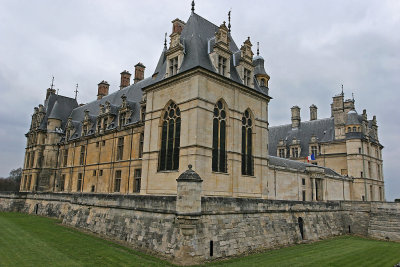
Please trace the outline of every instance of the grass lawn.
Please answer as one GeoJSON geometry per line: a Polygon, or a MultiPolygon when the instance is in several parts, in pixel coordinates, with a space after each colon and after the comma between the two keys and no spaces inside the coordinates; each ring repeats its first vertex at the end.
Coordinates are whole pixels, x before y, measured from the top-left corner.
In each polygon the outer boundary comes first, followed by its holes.
{"type": "Polygon", "coordinates": [[[0,213],[0,266],[163,266],[170,265],[166,262],[158,259],[130,249],[106,240],[60,225],[58,220],[18,213],[0,213]]]}
{"type": "MultiPolygon", "coordinates": [[[[143,266],[171,266],[169,263],[114,243],[58,224],[58,220],[24,214],[16,213],[0,213],[0,266],[143,266]]],[[[206,266],[341,266],[392,266],[400,261],[400,243],[371,240],[352,236],[344,236],[309,244],[304,244],[277,250],[272,250],[262,253],[210,264],[206,266]]]]}
{"type": "Polygon", "coordinates": [[[354,236],[342,236],[313,243],[303,244],[276,250],[272,250],[262,253],[215,263],[211,266],[305,266],[338,266],[342,267],[347,266],[351,267],[362,266],[362,267],[371,266],[383,267],[386,266],[391,267],[400,262],[400,243],[373,240],[354,236]]]}

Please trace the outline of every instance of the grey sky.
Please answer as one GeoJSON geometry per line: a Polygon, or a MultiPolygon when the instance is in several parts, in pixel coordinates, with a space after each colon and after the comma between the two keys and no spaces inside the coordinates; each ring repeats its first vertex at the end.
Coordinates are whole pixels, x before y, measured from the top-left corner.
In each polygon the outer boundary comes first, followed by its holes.
{"type": "MultiPolygon", "coordinates": [[[[290,106],[299,105],[302,109],[302,120],[309,120],[308,107],[312,104],[318,105],[318,117],[329,117],[331,97],[341,91],[340,86],[344,83],[346,98],[351,98],[351,93],[355,94],[356,108],[359,113],[366,107],[369,119],[377,115],[381,143],[385,146],[383,152],[387,199],[399,198],[400,180],[397,167],[400,150],[398,143],[400,128],[399,110],[400,96],[398,89],[400,85],[400,1],[350,1],[346,0],[324,1],[246,1],[246,8],[243,1],[214,1],[202,0],[196,2],[196,13],[218,25],[227,19],[227,13],[232,7],[232,35],[239,47],[249,35],[254,45],[259,41],[261,54],[265,59],[267,72],[271,75],[270,93],[273,98],[269,108],[270,126],[290,122],[290,106]]],[[[104,79],[111,83],[110,92],[118,90],[120,72],[125,69],[132,71],[135,64],[140,61],[146,65],[145,77],[152,74],[163,46],[164,32],[171,33],[171,20],[179,18],[186,22],[190,14],[190,1],[81,1],[67,1],[63,0],[39,1],[0,0],[0,94],[2,101],[0,108],[0,176],[7,176],[10,169],[22,166],[26,140],[24,136],[28,129],[33,107],[44,101],[45,91],[51,81],[51,76],[55,75],[55,87],[60,89],[60,94],[73,97],[75,84],[79,83],[79,102],[89,102],[96,97],[97,83],[104,79]]]]}

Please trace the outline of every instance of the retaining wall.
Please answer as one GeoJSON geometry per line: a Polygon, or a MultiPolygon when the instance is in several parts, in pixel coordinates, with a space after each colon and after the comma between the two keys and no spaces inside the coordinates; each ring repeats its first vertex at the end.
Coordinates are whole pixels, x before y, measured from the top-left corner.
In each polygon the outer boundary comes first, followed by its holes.
{"type": "Polygon", "coordinates": [[[59,218],[63,223],[95,232],[128,242],[135,248],[166,257],[179,264],[191,264],[219,258],[237,255],[271,247],[287,245],[350,233],[382,239],[400,241],[400,203],[360,202],[305,202],[239,198],[201,197],[201,213],[186,215],[184,211],[177,210],[177,196],[119,195],[55,193],[0,193],[0,211],[14,211],[59,218]],[[303,227],[303,237],[300,228],[299,219],[303,227]]]}

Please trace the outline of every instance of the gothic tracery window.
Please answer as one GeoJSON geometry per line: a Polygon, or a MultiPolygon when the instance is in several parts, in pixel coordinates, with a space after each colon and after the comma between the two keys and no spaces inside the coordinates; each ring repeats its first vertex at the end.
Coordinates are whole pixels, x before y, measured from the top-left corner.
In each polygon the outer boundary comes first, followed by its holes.
{"type": "Polygon", "coordinates": [[[162,125],[161,132],[161,146],[159,158],[159,171],[172,170],[178,170],[179,166],[179,159],[180,137],[181,115],[179,107],[175,103],[171,103],[164,112],[162,125]]]}
{"type": "Polygon", "coordinates": [[[212,155],[212,171],[219,172],[227,172],[227,166],[226,162],[227,158],[226,153],[226,112],[223,103],[220,101],[218,101],[214,108],[213,117],[213,132],[212,155]]]}
{"type": "Polygon", "coordinates": [[[242,118],[242,174],[245,175],[252,175],[254,174],[252,149],[252,127],[253,123],[249,110],[246,110],[242,118]]]}

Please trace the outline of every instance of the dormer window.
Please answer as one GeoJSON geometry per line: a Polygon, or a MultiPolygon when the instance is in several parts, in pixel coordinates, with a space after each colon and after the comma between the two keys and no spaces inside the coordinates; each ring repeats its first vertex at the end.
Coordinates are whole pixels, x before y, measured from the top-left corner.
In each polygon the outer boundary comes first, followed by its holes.
{"type": "Polygon", "coordinates": [[[178,57],[173,57],[175,58],[170,59],[170,74],[171,76],[177,74],[178,68],[178,57]]]}
{"type": "Polygon", "coordinates": [[[224,76],[225,76],[226,72],[226,65],[227,59],[221,56],[219,56],[218,59],[218,73],[224,76]]]}
{"type": "Polygon", "coordinates": [[[127,114],[123,113],[120,113],[119,118],[119,126],[121,127],[125,125],[125,115],[127,114]]]}
{"type": "Polygon", "coordinates": [[[281,158],[285,158],[285,149],[284,148],[280,148],[279,150],[278,148],[279,153],[279,157],[281,158]]]}
{"type": "Polygon", "coordinates": [[[251,75],[251,71],[248,69],[244,68],[244,80],[243,80],[245,85],[248,86],[250,86],[251,75]]]}
{"type": "Polygon", "coordinates": [[[299,149],[297,147],[293,147],[295,148],[292,148],[292,157],[294,158],[298,158],[299,156],[299,149]]]}
{"type": "Polygon", "coordinates": [[[103,120],[103,130],[104,132],[107,128],[107,120],[105,117],[103,120]]]}
{"type": "Polygon", "coordinates": [[[313,145],[312,147],[311,145],[311,154],[315,154],[313,155],[316,156],[318,152],[317,146],[313,145]]]}
{"type": "Polygon", "coordinates": [[[260,86],[265,87],[265,79],[261,79],[260,86]]]}

